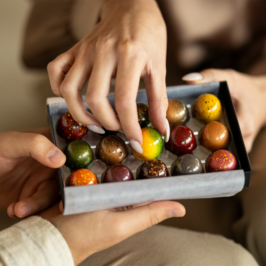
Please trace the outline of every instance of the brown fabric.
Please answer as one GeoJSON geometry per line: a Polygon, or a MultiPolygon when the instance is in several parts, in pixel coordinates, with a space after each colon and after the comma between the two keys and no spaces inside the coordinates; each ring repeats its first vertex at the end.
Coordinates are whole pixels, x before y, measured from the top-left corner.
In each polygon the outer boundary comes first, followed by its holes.
{"type": "MultiPolygon", "coordinates": [[[[265,46],[266,22],[265,12],[266,8],[266,0],[261,0],[157,0],[166,22],[168,31],[168,72],[179,79],[174,79],[168,84],[180,82],[180,76],[188,72],[201,70],[208,67],[225,68],[229,67],[246,73],[258,61],[265,46]]],[[[91,30],[98,20],[101,8],[105,0],[34,0],[34,4],[26,31],[23,53],[24,62],[31,67],[45,67],[54,58],[71,47],[91,30]]]]}
{"type": "Polygon", "coordinates": [[[22,58],[25,65],[31,68],[46,68],[48,63],[57,57],[57,56],[71,48],[77,41],[71,31],[70,25],[71,17],[71,13],[73,6],[74,0],[34,0],[34,1],[26,29],[22,52],[23,50],[22,58]]]}

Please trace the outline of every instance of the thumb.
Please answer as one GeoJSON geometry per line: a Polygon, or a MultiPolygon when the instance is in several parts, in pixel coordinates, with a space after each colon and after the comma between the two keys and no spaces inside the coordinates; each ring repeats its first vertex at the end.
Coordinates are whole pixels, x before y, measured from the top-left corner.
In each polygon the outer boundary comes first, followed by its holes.
{"type": "Polygon", "coordinates": [[[164,220],[173,217],[181,217],[185,215],[185,210],[184,206],[177,202],[171,201],[159,201],[155,202],[123,212],[119,212],[115,213],[117,221],[120,221],[120,230],[124,233],[123,238],[124,239],[134,234],[144,230],[154,225],[159,223],[164,220]]]}
{"type": "Polygon", "coordinates": [[[198,84],[214,82],[219,81],[228,81],[228,82],[235,76],[232,74],[237,73],[233,70],[229,69],[224,70],[216,69],[207,69],[197,73],[198,72],[192,73],[190,73],[182,77],[182,80],[186,81],[189,84],[198,84]]]}
{"type": "Polygon", "coordinates": [[[19,159],[26,157],[31,157],[35,159],[42,164],[49,167],[53,168],[57,168],[61,166],[65,163],[66,158],[62,151],[58,148],[52,143],[44,136],[39,134],[28,133],[14,132],[8,132],[0,135],[0,158],[4,158],[8,162],[5,166],[10,166],[10,162],[15,162],[19,159]]]}

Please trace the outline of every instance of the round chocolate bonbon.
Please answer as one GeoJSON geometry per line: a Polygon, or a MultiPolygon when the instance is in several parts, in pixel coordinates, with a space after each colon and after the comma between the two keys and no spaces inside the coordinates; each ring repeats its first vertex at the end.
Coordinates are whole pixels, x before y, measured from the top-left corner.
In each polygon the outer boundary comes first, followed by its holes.
{"type": "Polygon", "coordinates": [[[196,100],[192,105],[192,115],[198,120],[204,123],[208,123],[208,122],[220,120],[222,116],[222,106],[220,101],[215,95],[209,94],[205,94],[200,96],[196,99],[196,100]]]}
{"type": "Polygon", "coordinates": [[[75,121],[71,115],[69,111],[61,116],[58,122],[57,129],[59,136],[67,140],[75,140],[83,138],[87,133],[88,132],[88,128],[85,126],[75,121]]]}
{"type": "Polygon", "coordinates": [[[218,150],[211,154],[207,159],[205,164],[206,168],[206,172],[213,172],[226,171],[235,170],[237,167],[237,160],[234,155],[230,152],[226,150],[218,150]]]}
{"type": "Polygon", "coordinates": [[[176,126],[171,130],[170,135],[169,144],[168,142],[167,148],[172,152],[177,155],[181,155],[188,154],[192,153],[193,151],[197,146],[195,137],[192,131],[188,127],[182,126],[176,126]]]}
{"type": "Polygon", "coordinates": [[[142,103],[138,103],[137,106],[138,117],[138,121],[141,127],[141,128],[150,127],[151,125],[151,124],[148,114],[148,106],[146,104],[142,103]]]}
{"type": "Polygon", "coordinates": [[[202,173],[204,172],[203,167],[200,160],[195,156],[191,154],[186,154],[179,157],[172,163],[171,170],[171,176],[182,175],[197,174],[202,173]]]}
{"type": "Polygon", "coordinates": [[[184,125],[189,119],[189,115],[188,110],[184,102],[181,101],[176,99],[170,99],[168,103],[168,107],[166,115],[166,119],[167,118],[169,122],[170,128],[172,128],[179,125],[184,125]]]}
{"type": "Polygon", "coordinates": [[[151,160],[155,159],[162,153],[163,147],[163,142],[161,134],[156,130],[157,129],[147,127],[142,129],[143,145],[142,143],[143,154],[140,154],[137,152],[132,148],[132,151],[136,158],[140,159],[141,160],[151,160]]]}
{"type": "Polygon", "coordinates": [[[139,167],[137,170],[137,179],[146,179],[160,177],[166,177],[170,175],[166,166],[162,161],[158,160],[151,160],[145,162],[141,165],[139,167]]]}
{"type": "Polygon", "coordinates": [[[127,156],[128,154],[126,146],[123,140],[119,137],[114,135],[110,135],[102,139],[98,144],[96,148],[96,154],[97,158],[109,165],[113,165],[121,163],[127,156]]]}
{"type": "Polygon", "coordinates": [[[119,165],[114,165],[110,166],[106,171],[105,170],[102,176],[102,182],[106,183],[109,182],[114,182],[127,181],[134,180],[133,175],[130,169],[124,165],[121,165],[117,164],[119,165]]]}
{"type": "Polygon", "coordinates": [[[216,121],[212,121],[207,124],[202,128],[200,132],[199,137],[200,144],[206,148],[212,150],[210,151],[215,151],[217,150],[226,148],[230,143],[230,134],[226,126],[221,123],[216,121]]]}
{"type": "Polygon", "coordinates": [[[87,169],[79,169],[75,171],[74,171],[71,175],[68,180],[68,184],[69,186],[73,186],[90,185],[97,184],[98,182],[96,175],[91,171],[87,169]]]}
{"type": "Polygon", "coordinates": [[[67,166],[74,170],[82,168],[86,168],[93,160],[93,154],[91,148],[89,144],[82,140],[75,140],[71,142],[70,142],[66,148],[64,152],[66,156],[66,166],[67,166]]]}

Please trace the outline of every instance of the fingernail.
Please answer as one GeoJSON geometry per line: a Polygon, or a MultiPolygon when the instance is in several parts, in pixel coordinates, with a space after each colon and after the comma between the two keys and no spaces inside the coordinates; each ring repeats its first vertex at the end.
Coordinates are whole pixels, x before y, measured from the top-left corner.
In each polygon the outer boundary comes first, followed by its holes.
{"type": "Polygon", "coordinates": [[[185,213],[184,210],[180,209],[173,209],[175,210],[171,210],[169,214],[170,219],[172,217],[183,217],[185,213]]]}
{"type": "Polygon", "coordinates": [[[87,126],[89,130],[90,130],[96,133],[101,134],[105,134],[105,130],[95,125],[90,125],[88,126],[87,126]]]}
{"type": "Polygon", "coordinates": [[[191,81],[202,80],[203,78],[203,77],[200,73],[196,73],[196,72],[194,73],[190,73],[182,77],[182,80],[187,81],[191,81]]]}
{"type": "Polygon", "coordinates": [[[141,154],[143,154],[143,150],[139,142],[135,140],[132,139],[128,141],[130,142],[132,148],[138,153],[141,154]]]}
{"type": "Polygon", "coordinates": [[[169,121],[166,119],[166,129],[165,142],[167,143],[169,141],[170,131],[169,121]]]}
{"type": "Polygon", "coordinates": [[[63,154],[60,150],[56,149],[52,149],[54,150],[50,150],[48,154],[48,156],[49,160],[53,163],[57,163],[64,159],[64,155],[63,154]]]}
{"type": "Polygon", "coordinates": [[[30,207],[28,205],[24,205],[20,207],[20,217],[24,217],[27,216],[30,212],[30,207]]]}

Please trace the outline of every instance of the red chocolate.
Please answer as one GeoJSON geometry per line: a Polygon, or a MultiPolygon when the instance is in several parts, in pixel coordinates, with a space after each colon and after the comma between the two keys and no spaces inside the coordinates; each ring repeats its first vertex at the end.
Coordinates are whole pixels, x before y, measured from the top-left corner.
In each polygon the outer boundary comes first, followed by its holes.
{"type": "Polygon", "coordinates": [[[169,142],[168,147],[169,150],[177,155],[191,154],[193,151],[197,146],[195,137],[193,133],[188,127],[182,126],[176,126],[171,130],[170,134],[170,138],[169,142]]]}
{"type": "Polygon", "coordinates": [[[206,161],[206,172],[213,172],[226,171],[235,170],[237,167],[237,161],[234,155],[230,152],[226,150],[219,150],[217,151],[216,151],[209,156],[206,161]]]}
{"type": "Polygon", "coordinates": [[[77,140],[82,138],[87,134],[88,130],[89,129],[85,126],[75,121],[71,115],[69,111],[61,116],[58,122],[57,131],[60,137],[61,137],[67,140],[77,140]]]}

